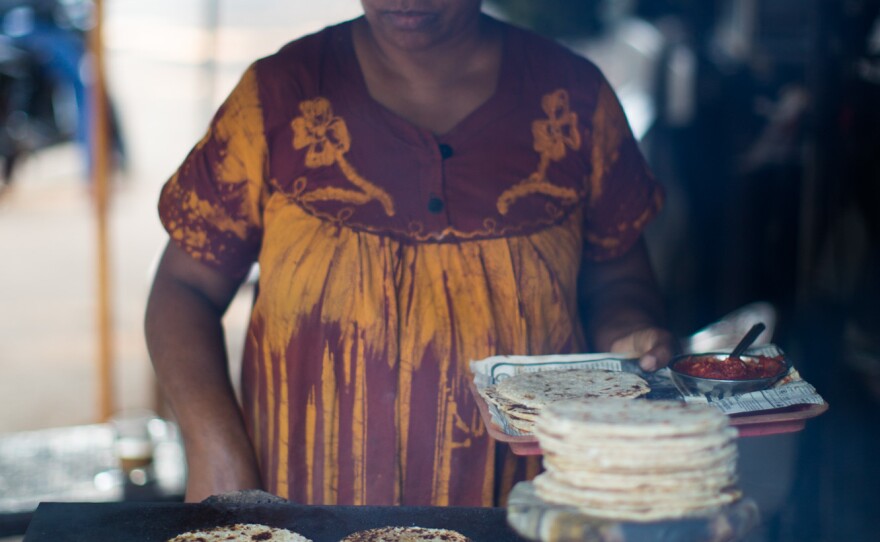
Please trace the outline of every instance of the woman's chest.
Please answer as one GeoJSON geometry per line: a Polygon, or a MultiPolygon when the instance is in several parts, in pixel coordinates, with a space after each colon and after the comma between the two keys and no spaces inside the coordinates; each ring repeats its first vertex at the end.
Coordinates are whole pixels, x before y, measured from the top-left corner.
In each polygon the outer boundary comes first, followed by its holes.
{"type": "Polygon", "coordinates": [[[397,118],[390,111],[360,110],[356,102],[319,97],[300,101],[289,120],[267,133],[268,173],[273,197],[297,205],[313,216],[357,229],[418,241],[492,238],[531,233],[559,223],[585,200],[590,167],[583,128],[567,108],[566,91],[557,91],[549,97],[536,97],[534,107],[492,112],[479,112],[451,133],[437,137],[397,118]],[[554,96],[560,101],[561,107],[541,107],[554,96]]]}

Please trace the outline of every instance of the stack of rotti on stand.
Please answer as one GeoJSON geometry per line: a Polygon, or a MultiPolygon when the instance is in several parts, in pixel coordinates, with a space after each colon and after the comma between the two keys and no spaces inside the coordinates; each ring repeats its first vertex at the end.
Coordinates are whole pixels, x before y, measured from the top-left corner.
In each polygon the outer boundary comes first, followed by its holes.
{"type": "MultiPolygon", "coordinates": [[[[738,436],[774,434],[801,430],[806,420],[824,412],[829,406],[810,384],[803,380],[784,354],[773,345],[765,345],[742,357],[742,363],[771,359],[781,359],[774,377],[739,381],[717,380],[706,389],[685,385],[667,367],[651,374],[640,370],[636,359],[609,353],[542,356],[500,356],[472,362],[472,390],[490,434],[520,455],[543,454],[544,472],[533,481],[516,484],[508,499],[507,520],[517,533],[529,539],[544,542],[653,540],[702,541],[741,540],[761,522],[756,501],[738,487],[738,436]]],[[[698,357],[723,364],[730,354],[698,357]]]]}
{"type": "Polygon", "coordinates": [[[545,471],[533,481],[519,484],[509,498],[508,520],[517,531],[533,539],[549,542],[570,542],[584,540],[649,540],[674,532],[677,540],[735,540],[756,525],[758,518],[757,506],[737,489],[737,431],[731,427],[727,416],[711,406],[674,401],[615,398],[589,398],[555,402],[542,409],[535,423],[534,432],[543,451],[545,471]]]}
{"type": "Polygon", "coordinates": [[[571,505],[594,517],[632,521],[651,521],[705,514],[738,500],[742,493],[736,489],[736,430],[730,427],[726,416],[712,407],[668,401],[629,401],[618,399],[595,399],[584,401],[567,401],[553,404],[542,411],[535,431],[544,453],[545,471],[534,480],[537,495],[546,502],[571,505]]]}

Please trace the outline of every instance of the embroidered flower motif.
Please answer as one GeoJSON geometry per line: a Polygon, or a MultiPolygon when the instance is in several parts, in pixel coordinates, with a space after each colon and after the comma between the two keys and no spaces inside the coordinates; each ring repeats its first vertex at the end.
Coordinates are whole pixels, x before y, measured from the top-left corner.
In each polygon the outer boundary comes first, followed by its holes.
{"type": "Polygon", "coordinates": [[[300,104],[301,117],[297,117],[292,123],[294,135],[293,146],[298,150],[309,146],[306,155],[306,165],[311,168],[334,165],[338,156],[346,153],[350,147],[350,136],[346,125],[343,119],[333,116],[332,106],[326,98],[317,98],[313,100],[305,101],[300,104]]]}
{"type": "MultiPolygon", "coordinates": [[[[346,159],[345,155],[350,148],[351,140],[345,121],[340,117],[334,116],[331,103],[325,98],[320,97],[301,102],[299,106],[302,116],[295,118],[291,124],[293,132],[293,147],[298,150],[308,147],[306,152],[305,163],[308,168],[315,168],[336,165],[340,168],[345,178],[360,190],[351,190],[335,187],[318,188],[302,194],[300,198],[303,202],[326,201],[339,201],[360,205],[376,199],[380,203],[388,216],[393,216],[395,212],[393,200],[385,191],[362,177],[346,159]]],[[[305,188],[306,180],[301,184],[305,188]]]]}
{"type": "Polygon", "coordinates": [[[548,116],[548,120],[537,120],[533,122],[532,129],[534,140],[534,148],[542,157],[546,156],[549,160],[558,161],[566,156],[566,147],[577,151],[582,143],[578,127],[578,118],[576,113],[571,111],[569,107],[569,98],[566,91],[561,89],[542,97],[542,108],[548,116]]]}
{"type": "MultiPolygon", "coordinates": [[[[567,155],[567,149],[579,150],[581,145],[581,136],[579,131],[577,114],[570,110],[568,93],[563,89],[559,89],[542,97],[541,105],[548,118],[536,120],[532,123],[533,147],[540,156],[538,167],[528,178],[521,181],[501,194],[496,204],[499,213],[505,215],[516,201],[531,194],[542,194],[570,202],[577,201],[578,193],[573,189],[552,184],[546,178],[547,169],[552,161],[560,161],[567,155]]],[[[552,215],[560,214],[555,206],[551,206],[546,209],[552,215]]]]}

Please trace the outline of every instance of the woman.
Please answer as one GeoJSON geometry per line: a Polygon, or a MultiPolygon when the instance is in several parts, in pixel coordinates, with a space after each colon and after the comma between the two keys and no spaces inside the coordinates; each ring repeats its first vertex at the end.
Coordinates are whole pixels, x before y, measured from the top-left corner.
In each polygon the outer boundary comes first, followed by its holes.
{"type": "Polygon", "coordinates": [[[470,361],[497,354],[548,354],[593,350],[637,352],[645,369],[653,370],[668,361],[674,344],[661,325],[662,308],[640,233],[661,205],[662,192],[648,172],[612,91],[594,66],[550,42],[482,15],[479,0],[362,0],[365,16],[300,39],[252,65],[214,118],[210,130],[163,189],[159,212],[171,237],[151,293],[145,326],[155,369],[184,434],[189,466],[188,501],[238,489],[261,488],[299,502],[337,504],[492,505],[500,482],[515,475],[513,462],[503,468],[467,388],[470,361]],[[243,404],[239,410],[227,374],[220,319],[253,261],[260,262],[260,283],[248,334],[242,376],[243,404]]]}

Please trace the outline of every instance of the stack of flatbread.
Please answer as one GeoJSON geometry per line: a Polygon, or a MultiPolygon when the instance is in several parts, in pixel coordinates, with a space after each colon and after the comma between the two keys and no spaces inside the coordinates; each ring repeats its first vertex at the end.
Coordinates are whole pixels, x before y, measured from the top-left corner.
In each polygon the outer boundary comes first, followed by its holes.
{"type": "Polygon", "coordinates": [[[627,401],[616,399],[593,399],[589,400],[557,402],[542,410],[534,430],[544,453],[545,471],[534,480],[536,493],[545,502],[574,506],[589,516],[626,521],[646,521],[704,515],[738,499],[741,493],[736,487],[736,430],[729,426],[728,418],[713,406],[672,401],[627,401]]]}
{"type": "Polygon", "coordinates": [[[520,373],[483,388],[481,392],[487,402],[494,404],[507,419],[509,425],[523,433],[533,433],[535,422],[542,409],[548,405],[562,400],[600,397],[635,398],[650,393],[650,388],[646,381],[637,375],[625,372],[584,368],[552,370],[520,373]]]}

